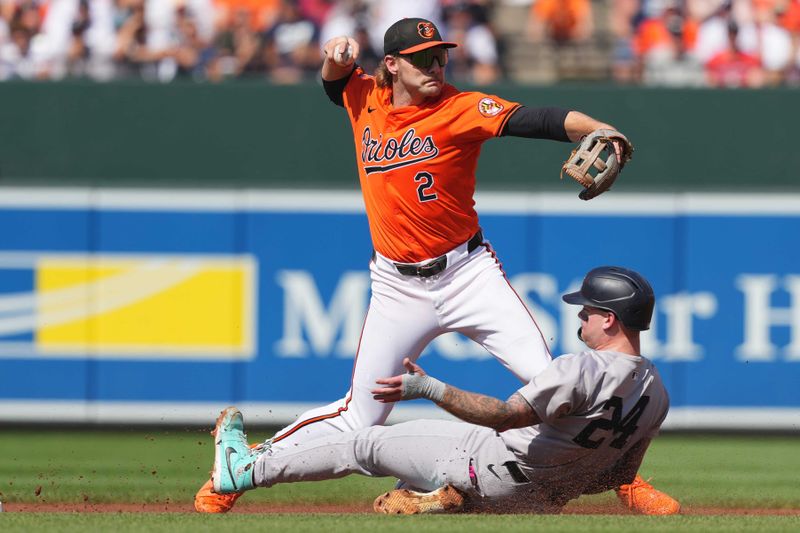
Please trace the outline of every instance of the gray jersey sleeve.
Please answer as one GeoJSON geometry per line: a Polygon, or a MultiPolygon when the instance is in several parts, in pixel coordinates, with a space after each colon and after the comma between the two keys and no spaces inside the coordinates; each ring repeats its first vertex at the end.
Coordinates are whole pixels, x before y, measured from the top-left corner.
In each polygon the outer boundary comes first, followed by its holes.
{"type": "MultiPolygon", "coordinates": [[[[653,406],[654,409],[658,409],[659,414],[657,420],[650,429],[647,435],[648,438],[653,439],[659,434],[661,426],[665,420],[668,414],[670,401],[667,390],[663,386],[654,389],[656,390],[649,393],[654,397],[653,406]]],[[[650,374],[654,376],[655,380],[660,384],[662,383],[659,373],[655,366],[650,363],[648,370],[650,374]]]]}
{"type": "Polygon", "coordinates": [[[582,367],[580,360],[573,354],[559,356],[542,372],[529,383],[517,391],[524,397],[544,422],[552,423],[557,419],[578,411],[585,403],[587,398],[587,392],[584,384],[582,367]]]}

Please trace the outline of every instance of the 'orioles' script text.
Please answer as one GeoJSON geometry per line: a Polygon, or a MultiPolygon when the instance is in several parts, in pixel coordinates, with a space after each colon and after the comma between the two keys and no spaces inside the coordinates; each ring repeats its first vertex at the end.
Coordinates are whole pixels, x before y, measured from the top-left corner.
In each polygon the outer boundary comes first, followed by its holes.
{"type": "Polygon", "coordinates": [[[439,151],[433,140],[432,136],[428,135],[424,139],[417,136],[414,128],[407,130],[400,139],[392,138],[383,141],[383,136],[379,135],[377,139],[373,139],[371,129],[366,127],[362,136],[362,146],[361,159],[367,174],[375,172],[384,172],[431,159],[437,156],[439,151]]]}

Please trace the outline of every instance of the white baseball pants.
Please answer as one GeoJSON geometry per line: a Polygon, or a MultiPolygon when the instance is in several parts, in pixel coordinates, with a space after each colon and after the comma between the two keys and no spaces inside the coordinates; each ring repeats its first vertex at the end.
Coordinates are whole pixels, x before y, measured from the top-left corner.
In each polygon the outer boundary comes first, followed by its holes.
{"type": "Polygon", "coordinates": [[[376,379],[403,373],[402,361],[406,356],[416,361],[426,345],[439,335],[448,332],[460,332],[481,345],[525,384],[548,365],[551,356],[542,334],[529,311],[509,284],[490,245],[485,242],[470,253],[465,243],[447,253],[447,268],[439,274],[426,278],[400,274],[391,260],[376,253],[371,265],[371,299],[354,363],[351,386],[345,397],[328,405],[305,412],[293,423],[276,434],[273,446],[281,447],[341,432],[352,431],[384,423],[393,405],[374,401],[369,391],[376,387],[376,379]]]}

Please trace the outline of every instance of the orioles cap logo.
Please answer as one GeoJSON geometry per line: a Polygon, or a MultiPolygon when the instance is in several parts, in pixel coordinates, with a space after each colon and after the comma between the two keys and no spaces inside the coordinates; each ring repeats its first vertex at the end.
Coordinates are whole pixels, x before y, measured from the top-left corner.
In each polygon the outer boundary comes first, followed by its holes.
{"type": "Polygon", "coordinates": [[[417,27],[418,33],[422,37],[426,39],[430,39],[434,36],[435,30],[434,25],[430,22],[420,22],[417,27]]]}
{"type": "Polygon", "coordinates": [[[500,113],[504,109],[503,105],[491,98],[482,98],[478,104],[478,109],[481,115],[488,117],[486,118],[495,116],[500,113]]]}

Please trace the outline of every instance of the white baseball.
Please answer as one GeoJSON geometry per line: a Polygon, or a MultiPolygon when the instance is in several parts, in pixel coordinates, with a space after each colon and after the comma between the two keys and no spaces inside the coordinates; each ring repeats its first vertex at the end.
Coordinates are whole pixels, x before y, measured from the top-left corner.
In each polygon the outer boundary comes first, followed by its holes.
{"type": "Polygon", "coordinates": [[[335,50],[334,55],[334,60],[338,65],[344,66],[348,64],[352,56],[353,50],[351,45],[348,43],[345,45],[338,45],[335,50]],[[344,46],[344,51],[341,50],[344,46]]]}

